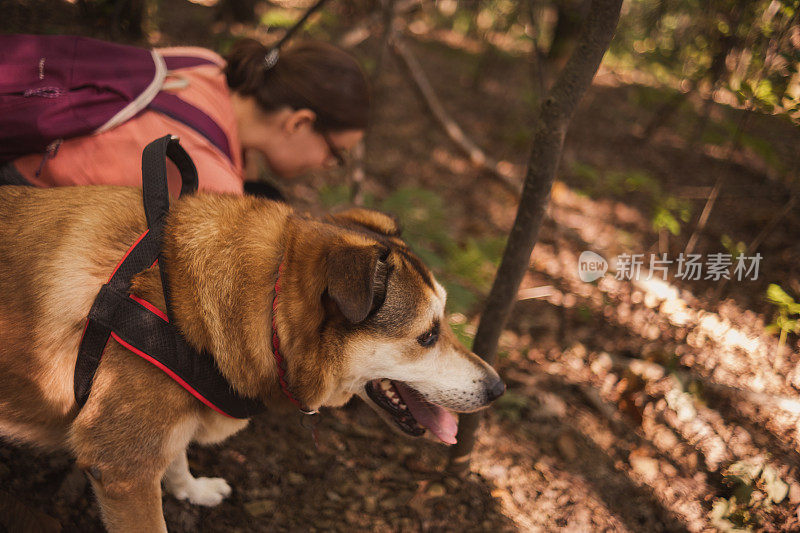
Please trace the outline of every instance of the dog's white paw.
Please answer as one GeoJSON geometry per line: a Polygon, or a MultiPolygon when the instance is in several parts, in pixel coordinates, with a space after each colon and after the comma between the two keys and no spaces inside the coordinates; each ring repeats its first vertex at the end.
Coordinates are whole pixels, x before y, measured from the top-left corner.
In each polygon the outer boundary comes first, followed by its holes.
{"type": "Polygon", "coordinates": [[[218,505],[223,499],[231,494],[231,488],[223,478],[211,478],[201,477],[199,478],[193,478],[188,482],[178,487],[173,487],[170,492],[177,498],[183,500],[187,500],[195,505],[212,506],[218,505]]]}

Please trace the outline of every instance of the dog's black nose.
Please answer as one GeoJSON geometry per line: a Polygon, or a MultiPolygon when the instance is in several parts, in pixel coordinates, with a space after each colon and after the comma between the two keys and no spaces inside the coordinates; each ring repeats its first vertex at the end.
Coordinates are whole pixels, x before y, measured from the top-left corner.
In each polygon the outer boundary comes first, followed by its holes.
{"type": "Polygon", "coordinates": [[[506,387],[504,382],[498,378],[494,383],[487,387],[487,395],[489,401],[493,401],[503,395],[506,387]]]}

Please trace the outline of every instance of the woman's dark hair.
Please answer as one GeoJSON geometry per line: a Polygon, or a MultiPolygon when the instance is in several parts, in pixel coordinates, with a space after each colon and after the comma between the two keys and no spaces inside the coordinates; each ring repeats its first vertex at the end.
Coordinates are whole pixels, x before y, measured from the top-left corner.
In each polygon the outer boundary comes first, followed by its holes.
{"type": "Polygon", "coordinates": [[[367,125],[370,99],[367,81],[363,71],[354,57],[333,45],[312,41],[302,42],[281,51],[278,59],[274,66],[267,68],[264,59],[269,50],[257,40],[243,39],[236,42],[227,58],[225,72],[229,88],[242,96],[253,96],[261,109],[269,113],[287,106],[293,109],[309,108],[317,115],[315,127],[322,131],[339,131],[351,129],[365,129],[367,125]]]}

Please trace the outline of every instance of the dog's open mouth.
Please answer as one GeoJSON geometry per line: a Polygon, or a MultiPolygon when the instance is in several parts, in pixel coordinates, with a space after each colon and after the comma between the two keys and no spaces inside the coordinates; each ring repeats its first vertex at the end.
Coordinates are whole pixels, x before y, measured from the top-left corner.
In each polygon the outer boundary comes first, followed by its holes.
{"type": "Polygon", "coordinates": [[[367,383],[365,387],[367,393],[371,400],[391,415],[394,422],[404,432],[413,436],[421,436],[426,429],[431,431],[438,439],[447,444],[456,444],[457,420],[455,415],[444,408],[430,402],[423,398],[419,392],[401,382],[387,379],[377,379],[367,383]]]}

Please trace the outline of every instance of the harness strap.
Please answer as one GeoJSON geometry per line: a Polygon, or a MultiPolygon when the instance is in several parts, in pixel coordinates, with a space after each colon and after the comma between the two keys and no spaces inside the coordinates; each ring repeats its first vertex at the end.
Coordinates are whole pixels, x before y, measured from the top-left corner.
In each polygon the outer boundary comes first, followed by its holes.
{"type": "Polygon", "coordinates": [[[149,144],[144,150],[142,162],[144,210],[149,229],[134,243],[117,266],[106,284],[102,286],[91,308],[79,350],[75,371],[74,391],[77,405],[81,408],[87,401],[98,365],[110,337],[134,353],[154,364],[201,401],[222,414],[236,418],[247,418],[264,409],[261,402],[238,395],[220,373],[212,355],[191,348],[170,323],[172,311],[169,287],[162,248],[162,234],[169,208],[169,199],[166,174],[166,156],[179,168],[182,180],[181,195],[193,193],[197,188],[197,172],[192,160],[180,145],[177,138],[168,135],[149,144]],[[166,317],[149,303],[129,295],[131,280],[134,275],[151,266],[158,261],[167,310],[166,317]]]}
{"type": "Polygon", "coordinates": [[[159,254],[157,258],[160,262],[160,273],[168,317],[173,320],[170,289],[166,276],[166,262],[161,248],[163,228],[169,209],[169,197],[166,161],[167,157],[178,167],[182,182],[180,196],[192,194],[198,189],[198,177],[196,168],[192,160],[180,145],[177,137],[169,135],[154,141],[145,147],[142,158],[143,200],[145,213],[150,230],[157,234],[159,254]]]}
{"type": "Polygon", "coordinates": [[[215,360],[209,353],[196,351],[178,334],[165,316],[159,316],[148,303],[104,285],[97,297],[105,303],[96,314],[90,314],[90,319],[112,330],[111,336],[123,346],[159,368],[204,404],[223,415],[233,418],[247,418],[263,410],[263,404],[258,400],[239,396],[231,391],[229,384],[217,369],[215,360]]]}
{"type": "MultiPolygon", "coordinates": [[[[74,375],[74,392],[77,405],[82,408],[89,396],[97,368],[111,333],[111,328],[101,324],[90,317],[102,314],[103,299],[97,297],[92,305],[79,348],[74,375]]],[[[117,266],[105,286],[120,291],[125,291],[129,290],[131,277],[151,266],[158,258],[160,242],[155,233],[148,230],[131,247],[117,266]]]]}

